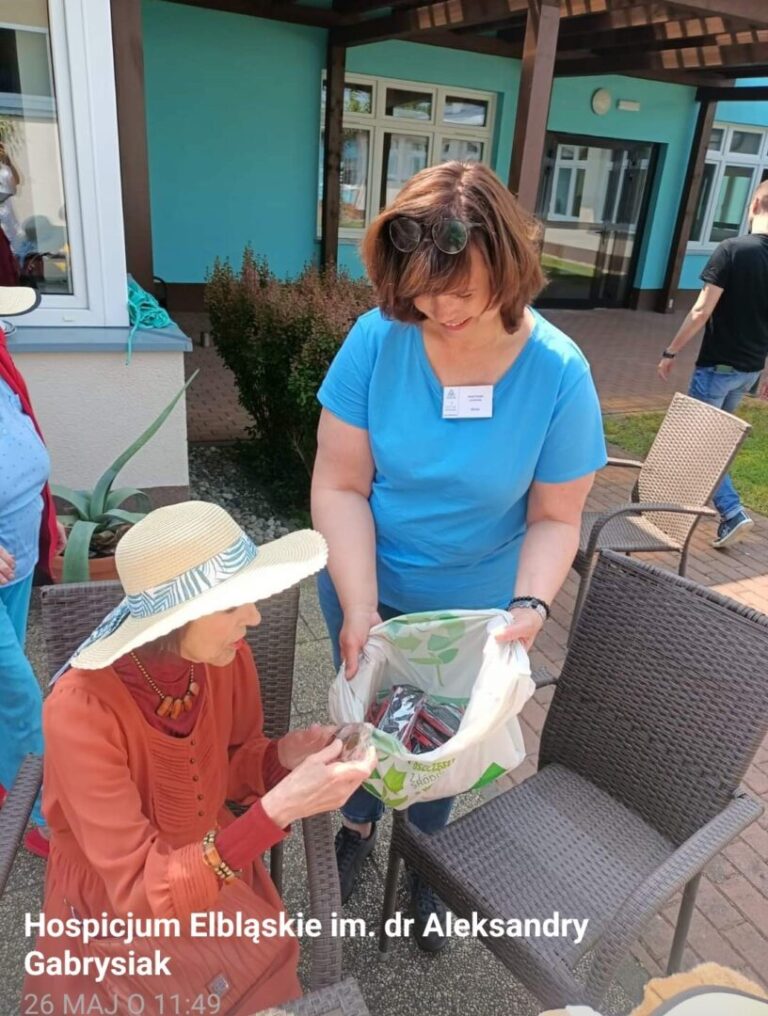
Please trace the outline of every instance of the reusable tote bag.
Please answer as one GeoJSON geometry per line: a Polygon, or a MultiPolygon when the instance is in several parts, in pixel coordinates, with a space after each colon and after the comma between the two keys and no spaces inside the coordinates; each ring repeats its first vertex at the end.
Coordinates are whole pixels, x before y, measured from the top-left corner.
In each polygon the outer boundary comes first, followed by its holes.
{"type": "Polygon", "coordinates": [[[372,628],[356,676],[347,682],[343,665],[329,691],[330,714],[334,723],[361,722],[380,691],[400,685],[411,685],[439,700],[467,705],[457,733],[438,749],[413,755],[393,736],[375,729],[372,736],[379,762],[364,787],[394,809],[403,809],[416,802],[443,798],[484,786],[520,764],[526,755],[518,715],[535,690],[527,655],[519,643],[498,643],[489,629],[510,623],[510,615],[503,611],[445,611],[403,615],[372,628]]]}

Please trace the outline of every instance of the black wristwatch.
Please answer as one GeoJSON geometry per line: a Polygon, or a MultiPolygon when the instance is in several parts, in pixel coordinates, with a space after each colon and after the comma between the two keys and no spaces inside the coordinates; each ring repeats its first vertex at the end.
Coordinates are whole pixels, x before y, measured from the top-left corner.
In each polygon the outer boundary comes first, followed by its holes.
{"type": "Polygon", "coordinates": [[[664,350],[661,355],[663,359],[673,359],[676,357],[676,353],[669,352],[668,350],[664,350]]]}
{"type": "Polygon", "coordinates": [[[508,605],[507,610],[511,610],[517,607],[522,607],[534,609],[539,613],[543,621],[547,620],[550,614],[550,606],[544,601],[535,597],[520,596],[512,599],[508,605]]]}

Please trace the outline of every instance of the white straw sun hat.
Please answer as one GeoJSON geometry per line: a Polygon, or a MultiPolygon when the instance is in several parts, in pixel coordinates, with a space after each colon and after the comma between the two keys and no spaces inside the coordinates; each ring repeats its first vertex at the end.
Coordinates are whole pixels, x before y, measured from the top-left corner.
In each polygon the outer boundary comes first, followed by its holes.
{"type": "Polygon", "coordinates": [[[12,316],[24,314],[34,309],[38,305],[40,298],[39,293],[31,287],[15,286],[0,286],[0,316],[12,316]]]}
{"type": "Polygon", "coordinates": [[[75,652],[68,665],[82,669],[100,669],[140,646],[211,613],[262,600],[284,590],[321,569],[327,561],[327,548],[323,536],[312,530],[299,531],[257,547],[223,508],[211,503],[191,501],[154,510],[127,532],[116,548],[116,567],[125,592],[125,597],[75,652]]]}

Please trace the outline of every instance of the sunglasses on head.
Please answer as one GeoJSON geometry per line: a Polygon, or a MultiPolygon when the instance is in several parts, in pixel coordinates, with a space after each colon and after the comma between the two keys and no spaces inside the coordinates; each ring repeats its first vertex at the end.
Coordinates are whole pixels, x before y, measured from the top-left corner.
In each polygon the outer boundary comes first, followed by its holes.
{"type": "Polygon", "coordinates": [[[426,239],[430,239],[441,252],[450,255],[458,254],[465,249],[468,243],[471,229],[482,225],[478,223],[466,222],[457,218],[446,217],[438,220],[429,227],[425,224],[408,216],[398,216],[389,221],[388,230],[391,243],[400,253],[412,253],[426,239]]]}

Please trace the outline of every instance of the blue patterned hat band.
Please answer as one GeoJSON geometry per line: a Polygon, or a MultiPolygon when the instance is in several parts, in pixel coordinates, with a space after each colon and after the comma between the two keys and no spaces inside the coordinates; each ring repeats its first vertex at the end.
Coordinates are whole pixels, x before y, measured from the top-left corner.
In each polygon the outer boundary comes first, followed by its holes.
{"type": "Polygon", "coordinates": [[[198,565],[159,585],[125,597],[129,613],[133,618],[142,619],[154,616],[195,598],[204,592],[215,587],[237,574],[258,556],[258,547],[243,533],[234,544],[198,565]]]}
{"type": "Polygon", "coordinates": [[[167,581],[136,594],[127,595],[100,623],[96,629],[82,642],[60,670],[51,678],[51,685],[67,670],[71,661],[90,645],[111,635],[130,617],[137,619],[148,619],[196,598],[203,593],[234,577],[257,557],[259,549],[247,535],[241,534],[237,540],[224,550],[167,581]]]}

